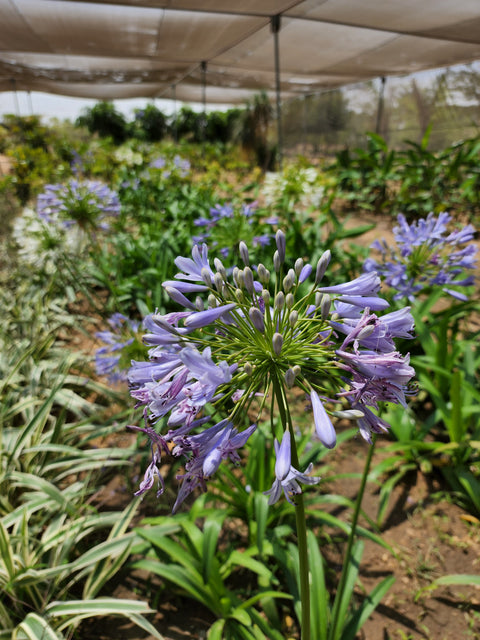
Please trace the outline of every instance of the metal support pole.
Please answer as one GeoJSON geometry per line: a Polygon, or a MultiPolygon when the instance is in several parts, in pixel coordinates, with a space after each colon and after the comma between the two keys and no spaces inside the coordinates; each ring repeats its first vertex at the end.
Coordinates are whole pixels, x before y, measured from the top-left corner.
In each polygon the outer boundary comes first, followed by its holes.
{"type": "Polygon", "coordinates": [[[175,144],[178,142],[178,136],[177,115],[176,92],[176,85],[172,83],[171,87],[173,96],[173,131],[173,136],[175,144]]]}
{"type": "Polygon", "coordinates": [[[206,60],[201,62],[202,80],[202,97],[203,111],[203,115],[201,123],[201,136],[202,144],[205,145],[206,137],[206,127],[207,123],[206,110],[206,82],[207,64],[206,60]]]}
{"type": "Polygon", "coordinates": [[[386,77],[381,77],[381,85],[380,89],[378,106],[377,113],[377,117],[375,131],[377,134],[381,134],[382,122],[383,124],[384,101],[384,94],[386,81],[386,77]]]}
{"type": "Polygon", "coordinates": [[[13,77],[11,80],[13,96],[14,99],[15,109],[17,117],[20,117],[20,111],[18,97],[16,87],[16,81],[13,77]]]}
{"type": "Polygon", "coordinates": [[[280,170],[282,169],[283,151],[283,137],[281,117],[281,99],[280,76],[279,43],[279,34],[281,23],[281,16],[278,14],[271,17],[271,30],[273,34],[274,44],[275,85],[276,97],[277,140],[278,148],[278,165],[280,170]]]}
{"type": "Polygon", "coordinates": [[[307,100],[309,96],[304,94],[303,99],[302,129],[303,137],[303,144],[304,148],[303,153],[307,154],[306,153],[308,142],[308,107],[307,100]]]}

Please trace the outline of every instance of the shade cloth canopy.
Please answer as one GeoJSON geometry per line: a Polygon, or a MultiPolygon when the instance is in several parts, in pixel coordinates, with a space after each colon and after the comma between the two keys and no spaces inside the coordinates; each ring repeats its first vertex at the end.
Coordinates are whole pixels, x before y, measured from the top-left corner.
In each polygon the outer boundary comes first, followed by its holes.
{"type": "Polygon", "coordinates": [[[480,0],[238,0],[234,2],[221,0],[0,0],[0,90],[34,90],[71,96],[101,99],[156,97],[201,102],[206,96],[209,103],[239,103],[261,89],[274,93],[277,78],[283,97],[291,97],[383,76],[402,75],[427,69],[480,60],[480,0]],[[280,75],[275,75],[273,16],[280,16],[277,44],[280,75]]]}

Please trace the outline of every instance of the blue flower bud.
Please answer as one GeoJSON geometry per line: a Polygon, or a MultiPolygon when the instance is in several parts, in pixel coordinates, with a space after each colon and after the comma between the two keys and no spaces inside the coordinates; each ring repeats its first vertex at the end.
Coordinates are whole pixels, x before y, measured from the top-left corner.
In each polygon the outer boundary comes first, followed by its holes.
{"type": "Polygon", "coordinates": [[[275,238],[278,251],[279,258],[281,263],[285,262],[286,242],[286,238],[284,233],[280,230],[278,230],[275,238]]]}
{"type": "Polygon", "coordinates": [[[254,326],[259,332],[264,333],[265,330],[264,319],[263,315],[260,310],[256,307],[251,307],[249,310],[249,316],[251,321],[254,326]]]}
{"type": "Polygon", "coordinates": [[[285,296],[283,292],[279,291],[275,297],[275,300],[274,305],[276,309],[280,310],[284,307],[285,301],[285,296]]]}
{"type": "Polygon", "coordinates": [[[323,277],[329,264],[331,257],[331,253],[329,249],[322,254],[317,264],[315,282],[315,284],[319,284],[323,277]]]}
{"type": "Polygon", "coordinates": [[[242,260],[246,266],[249,266],[249,254],[247,246],[245,242],[241,241],[239,244],[239,253],[242,260]]]}
{"type": "Polygon", "coordinates": [[[272,338],[272,345],[275,355],[280,356],[283,344],[283,335],[279,333],[275,332],[272,338]]]}

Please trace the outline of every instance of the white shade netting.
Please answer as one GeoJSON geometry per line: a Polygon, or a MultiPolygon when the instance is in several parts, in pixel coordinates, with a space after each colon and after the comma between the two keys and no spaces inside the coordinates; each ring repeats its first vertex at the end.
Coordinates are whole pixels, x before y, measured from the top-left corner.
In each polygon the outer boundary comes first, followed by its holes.
{"type": "Polygon", "coordinates": [[[34,90],[73,96],[106,99],[134,97],[174,97],[187,101],[201,101],[206,90],[209,102],[236,103],[261,90],[273,93],[278,83],[283,97],[291,97],[383,76],[403,75],[427,69],[480,60],[480,0],[312,0],[301,1],[267,0],[228,2],[221,0],[91,0],[0,0],[0,90],[34,90]],[[279,66],[275,64],[272,16],[280,16],[280,26],[277,36],[279,66]]]}

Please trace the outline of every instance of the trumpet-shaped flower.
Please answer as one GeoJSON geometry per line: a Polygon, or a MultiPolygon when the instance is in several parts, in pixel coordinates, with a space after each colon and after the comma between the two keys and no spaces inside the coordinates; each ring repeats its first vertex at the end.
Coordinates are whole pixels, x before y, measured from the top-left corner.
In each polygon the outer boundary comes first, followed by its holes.
{"type": "Polygon", "coordinates": [[[294,504],[294,496],[301,493],[300,483],[310,485],[317,484],[321,479],[317,477],[312,477],[308,474],[313,470],[313,465],[311,462],[304,473],[297,470],[291,465],[291,440],[290,432],[286,431],[283,436],[281,444],[276,439],[274,444],[276,453],[275,474],[275,479],[270,490],[264,493],[269,496],[268,504],[271,505],[278,501],[283,491],[286,498],[290,503],[294,504]]]}

